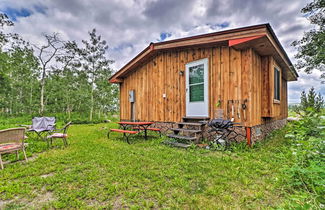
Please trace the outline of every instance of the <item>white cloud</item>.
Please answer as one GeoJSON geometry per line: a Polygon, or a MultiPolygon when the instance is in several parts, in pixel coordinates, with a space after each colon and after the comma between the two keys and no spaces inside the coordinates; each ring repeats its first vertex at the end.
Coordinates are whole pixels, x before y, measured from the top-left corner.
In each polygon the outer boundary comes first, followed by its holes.
{"type": "MultiPolygon", "coordinates": [[[[1,0],[0,5],[0,10],[4,11],[7,7],[18,9],[26,8],[33,12],[31,16],[18,18],[13,29],[29,41],[36,43],[40,42],[42,32],[48,33],[59,32],[62,38],[79,41],[88,38],[87,32],[93,28],[97,28],[102,37],[107,40],[110,48],[109,54],[116,62],[112,65],[116,70],[125,64],[150,43],[159,40],[161,33],[171,33],[170,39],[216,31],[222,28],[219,24],[230,23],[226,29],[269,22],[286,50],[293,63],[296,50],[290,45],[294,40],[302,37],[304,31],[312,28],[299,11],[309,2],[305,0],[296,1],[268,0],[270,1],[248,0],[244,1],[238,0],[231,0],[227,1],[219,0],[112,0],[27,0],[1,0]]],[[[289,101],[298,100],[301,89],[308,89],[312,84],[325,95],[325,87],[320,83],[317,73],[310,75],[300,73],[299,82],[289,83],[289,101]]]]}

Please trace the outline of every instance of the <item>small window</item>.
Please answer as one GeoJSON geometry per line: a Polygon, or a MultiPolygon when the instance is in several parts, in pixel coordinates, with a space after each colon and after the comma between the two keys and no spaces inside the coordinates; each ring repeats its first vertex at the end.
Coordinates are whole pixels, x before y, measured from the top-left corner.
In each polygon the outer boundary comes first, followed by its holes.
{"type": "Polygon", "coordinates": [[[274,68],[274,99],[276,100],[280,100],[280,71],[276,68],[274,68]]]}

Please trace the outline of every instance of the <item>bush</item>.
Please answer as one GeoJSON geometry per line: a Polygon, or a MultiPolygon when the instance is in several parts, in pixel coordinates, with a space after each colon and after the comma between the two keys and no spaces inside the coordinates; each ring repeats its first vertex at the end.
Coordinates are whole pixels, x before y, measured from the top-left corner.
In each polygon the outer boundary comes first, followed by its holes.
{"type": "MultiPolygon", "coordinates": [[[[116,121],[120,120],[116,116],[116,115],[109,114],[108,116],[103,116],[99,118],[99,117],[94,115],[93,121],[89,121],[89,118],[87,114],[79,113],[74,112],[76,113],[72,113],[70,119],[69,119],[67,114],[63,113],[47,113],[43,116],[51,116],[56,117],[57,125],[60,126],[72,120],[73,124],[93,124],[102,123],[110,121],[116,121]]],[[[12,116],[4,115],[0,115],[0,129],[2,129],[12,127],[16,127],[20,124],[27,124],[25,125],[31,124],[32,118],[40,115],[36,114],[35,114],[33,115],[12,116]]]]}
{"type": "Polygon", "coordinates": [[[288,184],[294,189],[303,191],[314,194],[317,202],[324,204],[325,202],[324,198],[325,192],[325,163],[324,159],[325,151],[325,132],[323,127],[325,123],[316,112],[309,112],[299,121],[294,122],[289,126],[289,130],[287,136],[291,141],[290,152],[294,155],[293,166],[289,168],[286,168],[285,172],[288,176],[290,181],[288,184]]]}

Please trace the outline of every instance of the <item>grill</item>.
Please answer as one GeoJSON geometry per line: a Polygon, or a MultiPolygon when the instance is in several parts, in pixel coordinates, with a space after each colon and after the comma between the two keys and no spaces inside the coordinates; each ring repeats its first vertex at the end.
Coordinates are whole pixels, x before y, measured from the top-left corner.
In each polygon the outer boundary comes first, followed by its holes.
{"type": "Polygon", "coordinates": [[[237,137],[238,139],[238,136],[242,137],[246,137],[245,136],[241,134],[236,132],[235,127],[243,127],[239,125],[241,124],[239,123],[235,123],[230,120],[218,119],[212,119],[208,124],[208,125],[210,128],[209,133],[215,133],[213,142],[227,147],[233,142],[238,142],[237,137]]]}

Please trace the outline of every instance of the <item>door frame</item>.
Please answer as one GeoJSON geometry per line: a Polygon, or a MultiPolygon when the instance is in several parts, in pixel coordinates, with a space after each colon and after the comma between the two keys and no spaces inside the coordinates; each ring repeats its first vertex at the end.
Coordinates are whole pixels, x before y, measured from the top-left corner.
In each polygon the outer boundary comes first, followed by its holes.
{"type": "Polygon", "coordinates": [[[186,97],[185,96],[186,116],[189,117],[209,117],[209,79],[209,65],[208,58],[204,58],[202,59],[196,60],[185,64],[185,73],[186,79],[185,77],[186,85],[186,93],[185,91],[186,97]],[[189,99],[189,68],[193,66],[199,65],[202,64],[204,65],[204,97],[205,113],[202,115],[194,115],[189,113],[189,103],[200,103],[198,102],[190,102],[189,99]]]}

